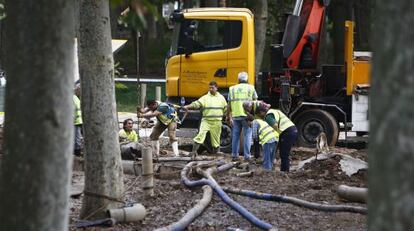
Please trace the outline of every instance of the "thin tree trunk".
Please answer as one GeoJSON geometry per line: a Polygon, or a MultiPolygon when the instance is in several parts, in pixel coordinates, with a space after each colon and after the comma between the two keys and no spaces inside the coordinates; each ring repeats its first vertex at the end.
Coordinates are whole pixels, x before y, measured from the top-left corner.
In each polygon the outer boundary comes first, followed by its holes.
{"type": "Polygon", "coordinates": [[[73,145],[73,120],[74,112],[72,99],[73,95],[73,38],[74,34],[73,9],[73,2],[65,0],[48,1],[44,0],[31,1],[19,0],[10,0],[5,2],[7,11],[5,45],[7,56],[6,63],[7,79],[5,121],[5,154],[1,164],[0,191],[0,224],[1,230],[49,231],[68,230],[68,204],[73,145]]]}
{"type": "Polygon", "coordinates": [[[257,76],[258,72],[261,70],[261,66],[263,58],[263,54],[265,49],[266,43],[266,31],[267,27],[266,27],[268,15],[268,7],[267,0],[258,0],[255,4],[254,15],[255,23],[254,21],[255,27],[255,58],[256,56],[255,63],[255,75],[257,76]]]}
{"type": "Polygon", "coordinates": [[[409,230],[414,230],[414,124],[412,120],[414,116],[414,107],[412,106],[414,97],[414,83],[413,79],[414,65],[414,49],[412,24],[414,24],[414,6],[410,0],[400,0],[396,1],[378,0],[376,4],[376,27],[373,35],[374,61],[372,83],[370,115],[369,162],[369,187],[368,205],[369,209],[368,226],[369,230],[392,230],[396,231],[409,230]]]}
{"type": "Polygon", "coordinates": [[[81,0],[80,11],[80,27],[79,66],[81,78],[82,96],[81,98],[84,123],[86,158],[85,185],[85,195],[81,215],[84,218],[99,217],[103,215],[103,209],[98,213],[94,213],[100,208],[112,208],[118,206],[117,200],[122,200],[121,196],[123,191],[123,179],[119,144],[117,136],[118,127],[115,102],[113,58],[111,48],[111,38],[109,14],[109,5],[108,1],[102,0],[81,0]]]}

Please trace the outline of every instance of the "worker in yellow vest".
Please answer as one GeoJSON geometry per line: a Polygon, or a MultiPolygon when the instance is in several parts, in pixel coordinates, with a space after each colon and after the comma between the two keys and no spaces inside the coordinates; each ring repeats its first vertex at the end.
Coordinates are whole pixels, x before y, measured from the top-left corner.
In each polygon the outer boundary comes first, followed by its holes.
{"type": "Polygon", "coordinates": [[[75,83],[74,93],[73,97],[74,109],[74,137],[74,155],[79,156],[81,155],[81,150],[83,137],[82,136],[82,124],[83,124],[81,108],[80,95],[81,97],[81,90],[80,83],[75,83]]]}
{"type": "Polygon", "coordinates": [[[275,155],[279,137],[279,134],[266,122],[261,118],[257,118],[253,120],[252,127],[252,136],[254,140],[258,140],[258,141],[263,148],[263,168],[267,170],[272,170],[273,168],[273,162],[275,158],[275,155]]]}
{"type": "MultiPolygon", "coordinates": [[[[259,100],[255,100],[253,101],[245,101],[243,104],[243,108],[245,113],[246,113],[248,122],[249,121],[254,121],[252,120],[256,119],[260,118],[257,114],[259,107],[265,108],[269,109],[271,105],[264,102],[264,101],[259,100]]],[[[252,150],[255,159],[258,160],[260,156],[260,145],[257,139],[253,139],[253,152],[252,150]]]]}
{"type": "Polygon", "coordinates": [[[176,110],[174,106],[166,103],[153,100],[147,100],[147,108],[142,109],[138,115],[138,117],[145,118],[157,117],[157,122],[152,131],[150,135],[150,139],[151,139],[155,157],[159,156],[160,147],[159,138],[164,131],[168,128],[168,134],[170,143],[172,147],[173,152],[175,156],[179,156],[178,143],[176,136],[176,132],[178,117],[176,110]],[[152,113],[145,114],[143,113],[151,112],[152,113]]]}
{"type": "Polygon", "coordinates": [[[214,154],[218,152],[220,145],[220,138],[222,126],[222,121],[224,114],[226,111],[227,103],[224,97],[218,91],[218,87],[217,82],[213,81],[209,83],[209,92],[205,95],[190,104],[183,107],[185,110],[192,109],[200,109],[202,113],[202,119],[200,125],[198,134],[193,139],[194,143],[192,153],[193,157],[197,155],[197,151],[201,144],[203,144],[205,140],[207,132],[210,132],[211,145],[213,149],[212,151],[214,154]]]}
{"type": "Polygon", "coordinates": [[[122,159],[126,159],[130,160],[139,157],[142,149],[142,145],[138,143],[139,137],[135,130],[133,130],[133,119],[129,118],[123,121],[123,128],[119,131],[118,136],[119,134],[119,139],[121,154],[122,159]]]}
{"type": "Polygon", "coordinates": [[[261,118],[257,116],[258,109],[259,107],[271,109],[270,108],[271,105],[264,102],[265,101],[258,100],[254,100],[252,101],[247,101],[243,102],[243,108],[248,120],[251,121],[253,121],[254,119],[261,118]]]}
{"type": "Polygon", "coordinates": [[[253,85],[248,84],[248,74],[245,72],[240,72],[238,75],[239,84],[236,85],[229,88],[228,103],[229,101],[228,107],[227,118],[228,122],[232,127],[232,159],[234,160],[238,159],[239,151],[240,135],[243,129],[244,142],[243,145],[243,154],[245,160],[250,160],[250,151],[252,135],[252,130],[247,120],[247,116],[243,108],[243,102],[255,100],[257,99],[257,94],[255,90],[253,85]]]}
{"type": "Polygon", "coordinates": [[[259,107],[259,116],[263,117],[265,121],[279,133],[279,146],[281,161],[280,171],[289,172],[290,166],[290,158],[289,160],[290,152],[292,147],[296,141],[297,137],[297,129],[293,122],[282,112],[279,110],[274,109],[270,109],[259,107]]]}

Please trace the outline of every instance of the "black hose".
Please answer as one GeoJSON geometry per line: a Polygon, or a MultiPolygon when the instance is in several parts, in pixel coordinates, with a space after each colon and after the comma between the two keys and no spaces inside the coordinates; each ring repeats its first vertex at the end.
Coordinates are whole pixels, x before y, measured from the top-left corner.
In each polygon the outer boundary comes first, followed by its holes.
{"type": "Polygon", "coordinates": [[[262,193],[253,191],[227,187],[221,187],[225,192],[240,195],[249,197],[257,199],[272,201],[286,203],[294,204],[294,205],[310,209],[323,211],[328,212],[350,212],[354,213],[367,214],[367,208],[363,207],[356,206],[340,205],[328,205],[311,202],[292,197],[287,196],[275,195],[266,193],[262,193]]]}

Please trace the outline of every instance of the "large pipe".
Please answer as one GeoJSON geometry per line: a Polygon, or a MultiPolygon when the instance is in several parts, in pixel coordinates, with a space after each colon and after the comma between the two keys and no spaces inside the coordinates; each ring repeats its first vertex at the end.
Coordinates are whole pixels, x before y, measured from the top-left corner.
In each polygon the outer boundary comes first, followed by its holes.
{"type": "Polygon", "coordinates": [[[138,176],[141,175],[141,168],[140,168],[138,163],[134,161],[130,160],[122,160],[123,171],[124,173],[125,174],[138,176]]]}
{"type": "Polygon", "coordinates": [[[344,185],[340,185],[337,190],[337,194],[339,197],[348,201],[354,202],[365,203],[367,202],[368,190],[367,188],[352,187],[344,185]]]}
{"type": "Polygon", "coordinates": [[[142,151],[142,173],[143,183],[142,185],[145,197],[153,197],[154,195],[153,171],[153,163],[152,152],[151,148],[145,147],[142,151]]]}
{"type": "Polygon", "coordinates": [[[216,181],[212,178],[211,173],[215,172],[224,171],[225,169],[229,169],[231,165],[236,163],[227,164],[217,168],[208,168],[207,172],[203,171],[199,168],[198,168],[197,172],[207,178],[204,178],[196,181],[192,181],[188,179],[187,175],[189,171],[196,162],[190,162],[185,166],[181,172],[182,182],[188,187],[192,187],[204,185],[208,185],[214,189],[214,190],[221,199],[232,208],[254,225],[262,229],[267,230],[277,230],[272,225],[258,219],[246,209],[236,202],[229,197],[220,187],[216,181]]]}
{"type": "Polygon", "coordinates": [[[355,206],[341,205],[330,205],[320,204],[299,199],[287,196],[276,195],[264,193],[255,192],[255,191],[236,189],[236,188],[223,187],[223,190],[226,192],[238,195],[246,196],[257,199],[286,203],[290,203],[298,206],[310,209],[319,210],[327,212],[350,212],[354,213],[367,214],[367,208],[355,206]]]}
{"type": "Polygon", "coordinates": [[[201,200],[191,209],[178,221],[166,227],[156,229],[156,231],[166,231],[185,230],[185,228],[191,224],[199,215],[201,215],[211,201],[212,197],[212,190],[210,186],[206,185],[202,186],[203,192],[203,196],[201,200]]]}

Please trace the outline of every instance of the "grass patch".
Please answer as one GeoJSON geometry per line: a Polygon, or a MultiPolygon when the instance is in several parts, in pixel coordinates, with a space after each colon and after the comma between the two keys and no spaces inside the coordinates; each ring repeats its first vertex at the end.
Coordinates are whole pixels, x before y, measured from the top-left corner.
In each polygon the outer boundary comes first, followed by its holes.
{"type": "MultiPolygon", "coordinates": [[[[117,111],[120,112],[131,112],[135,113],[138,102],[137,83],[121,83],[117,82],[115,88],[116,95],[117,111]]],[[[165,93],[165,83],[151,83],[147,85],[146,99],[155,99],[155,86],[161,86],[161,99],[163,102],[166,98],[165,93]]]]}

